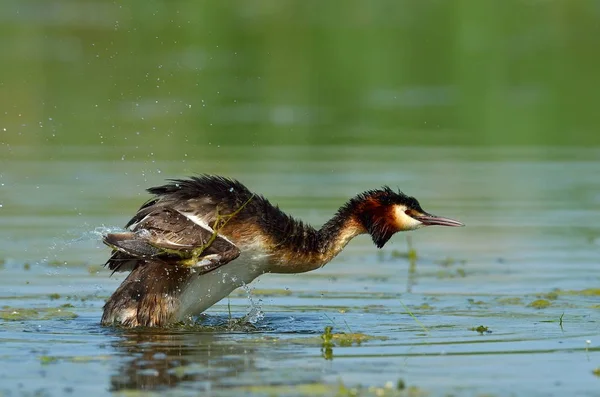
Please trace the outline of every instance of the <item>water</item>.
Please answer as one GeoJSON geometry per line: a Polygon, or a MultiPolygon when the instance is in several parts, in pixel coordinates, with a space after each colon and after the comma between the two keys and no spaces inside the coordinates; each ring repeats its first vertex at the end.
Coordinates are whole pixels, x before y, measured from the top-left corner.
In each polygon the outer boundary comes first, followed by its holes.
{"type": "MultiPolygon", "coordinates": [[[[145,171],[148,163],[87,160],[87,148],[78,148],[79,159],[52,163],[20,157],[21,148],[3,152],[11,170],[3,190],[2,267],[0,303],[4,319],[0,333],[1,388],[6,395],[109,394],[118,391],[142,390],[177,395],[235,395],[294,395],[302,392],[335,395],[340,381],[347,387],[372,386],[391,394],[384,386],[402,381],[432,395],[509,395],[594,395],[599,379],[591,372],[599,366],[598,275],[595,268],[600,247],[598,204],[596,149],[579,149],[385,148],[322,148],[317,154],[328,161],[314,163],[314,148],[279,147],[264,151],[261,161],[231,160],[223,164],[251,188],[268,196],[285,210],[315,224],[322,224],[349,195],[388,183],[418,197],[425,210],[459,219],[468,225],[460,229],[429,228],[410,233],[418,257],[414,271],[409,272],[406,235],[399,234],[379,253],[366,236],[355,239],[339,257],[321,270],[297,275],[266,275],[244,289],[209,310],[200,327],[159,331],[100,328],[101,305],[123,278],[100,267],[110,251],[99,243],[97,230],[120,227],[146,198],[141,188],[162,182],[164,177],[185,175],[189,169],[226,172],[208,159],[187,162],[156,161],[161,173],[145,171]],[[321,334],[326,326],[333,326],[333,332],[362,333],[374,339],[349,346],[334,345],[330,353],[323,353],[321,334]],[[234,319],[250,313],[256,328],[227,330],[230,309],[234,319]],[[529,305],[541,298],[550,306],[536,309],[529,305]],[[293,152],[298,160],[292,165],[285,158],[293,152]],[[487,327],[488,332],[476,332],[478,326],[487,327]]],[[[95,156],[109,155],[94,148],[95,156]]]]}
{"type": "Polygon", "coordinates": [[[268,0],[259,2],[137,1],[111,3],[28,0],[0,1],[0,284],[0,396],[116,395],[227,396],[365,395],[492,396],[598,396],[599,330],[600,166],[599,72],[600,9],[597,2],[419,2],[398,0],[317,2],[268,0]],[[464,221],[466,228],[430,228],[396,236],[379,252],[365,235],[354,240],[332,263],[317,271],[296,275],[266,275],[210,309],[195,325],[163,330],[124,330],[99,327],[102,305],[123,279],[101,267],[110,253],[98,236],[108,230],[119,230],[148,196],[143,189],[171,179],[207,172],[235,177],[297,217],[319,226],[355,193],[387,184],[417,197],[426,211],[464,221]],[[418,258],[411,263],[406,236],[418,258]],[[246,316],[253,325],[233,321],[246,316]]]}

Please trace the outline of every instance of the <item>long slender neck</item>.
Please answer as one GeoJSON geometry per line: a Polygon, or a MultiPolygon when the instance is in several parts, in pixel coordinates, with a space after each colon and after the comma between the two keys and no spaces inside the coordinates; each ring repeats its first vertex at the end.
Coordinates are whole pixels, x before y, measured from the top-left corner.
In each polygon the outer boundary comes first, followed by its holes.
{"type": "Polygon", "coordinates": [[[319,251],[324,254],[330,255],[329,260],[336,256],[349,242],[353,238],[361,234],[368,233],[356,217],[351,209],[344,207],[334,215],[329,221],[324,224],[318,232],[319,244],[319,251]]]}
{"type": "Polygon", "coordinates": [[[277,259],[271,271],[275,273],[298,273],[313,270],[323,266],[336,256],[348,243],[351,239],[360,234],[367,232],[355,215],[355,205],[351,201],[344,206],[328,221],[318,230],[309,225],[287,216],[286,225],[278,225],[276,233],[269,233],[275,237],[274,245],[276,249],[274,253],[277,259]]]}

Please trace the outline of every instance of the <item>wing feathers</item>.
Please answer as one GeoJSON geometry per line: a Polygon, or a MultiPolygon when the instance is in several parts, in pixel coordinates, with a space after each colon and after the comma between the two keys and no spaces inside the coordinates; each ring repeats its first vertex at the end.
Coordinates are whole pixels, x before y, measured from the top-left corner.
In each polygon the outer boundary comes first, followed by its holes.
{"type": "Polygon", "coordinates": [[[145,215],[133,226],[134,230],[120,233],[111,233],[104,236],[104,243],[114,249],[113,254],[106,264],[112,271],[120,271],[131,270],[133,260],[135,264],[143,265],[145,260],[159,260],[168,264],[203,268],[205,272],[212,270],[238,257],[240,253],[238,248],[226,238],[218,234],[197,216],[169,208],[160,207],[148,213],[144,207],[145,215]]]}
{"type": "Polygon", "coordinates": [[[218,220],[227,223],[227,216],[235,213],[244,207],[254,196],[247,188],[237,181],[225,178],[205,175],[185,180],[173,180],[169,184],[148,189],[150,193],[156,196],[144,203],[126,226],[127,232],[108,234],[103,241],[114,250],[106,265],[114,271],[126,271],[145,264],[149,259],[173,265],[190,266],[220,266],[238,257],[239,251],[235,244],[226,237],[215,233],[211,225],[218,220]],[[225,203],[225,208],[217,207],[225,203]],[[226,217],[219,218],[220,214],[226,217]]]}

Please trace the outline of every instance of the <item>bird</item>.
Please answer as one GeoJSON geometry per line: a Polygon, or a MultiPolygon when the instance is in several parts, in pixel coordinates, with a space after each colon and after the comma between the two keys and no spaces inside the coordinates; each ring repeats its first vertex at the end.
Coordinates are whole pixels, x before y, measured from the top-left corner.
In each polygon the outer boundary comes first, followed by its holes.
{"type": "Polygon", "coordinates": [[[105,265],[114,272],[130,272],[104,305],[101,322],[102,326],[140,327],[162,327],[186,321],[200,314],[239,287],[249,283],[264,273],[301,273],[319,269],[329,262],[355,237],[362,234],[368,234],[377,248],[382,248],[395,233],[433,225],[457,227],[465,224],[452,219],[433,215],[423,210],[417,199],[387,186],[358,194],[340,207],[333,217],[317,229],[285,213],[263,196],[252,192],[238,180],[216,175],[203,174],[183,179],[169,179],[166,184],[146,189],[153,197],[141,206],[122,231],[106,233],[102,241],[113,250],[105,265]]]}

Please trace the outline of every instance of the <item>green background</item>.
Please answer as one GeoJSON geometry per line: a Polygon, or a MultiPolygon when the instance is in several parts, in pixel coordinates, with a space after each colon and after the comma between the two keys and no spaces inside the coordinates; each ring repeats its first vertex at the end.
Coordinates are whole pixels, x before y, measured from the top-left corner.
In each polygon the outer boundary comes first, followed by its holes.
{"type": "Polygon", "coordinates": [[[128,2],[28,1],[4,0],[0,5],[2,49],[0,53],[0,142],[12,145],[25,145],[41,150],[67,145],[106,145],[152,151],[155,156],[178,157],[191,145],[368,145],[574,145],[599,145],[600,4],[596,1],[132,1],[128,2]]]}

